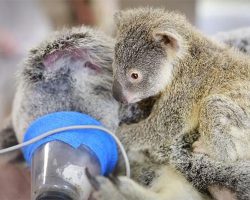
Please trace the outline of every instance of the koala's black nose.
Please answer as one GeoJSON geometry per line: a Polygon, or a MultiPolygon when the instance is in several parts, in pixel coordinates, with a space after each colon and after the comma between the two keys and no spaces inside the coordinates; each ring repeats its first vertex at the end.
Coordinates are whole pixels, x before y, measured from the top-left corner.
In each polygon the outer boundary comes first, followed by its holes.
{"type": "Polygon", "coordinates": [[[113,96],[117,101],[122,103],[126,103],[126,100],[123,94],[123,90],[121,84],[115,79],[113,83],[112,91],[113,95],[113,96]]]}

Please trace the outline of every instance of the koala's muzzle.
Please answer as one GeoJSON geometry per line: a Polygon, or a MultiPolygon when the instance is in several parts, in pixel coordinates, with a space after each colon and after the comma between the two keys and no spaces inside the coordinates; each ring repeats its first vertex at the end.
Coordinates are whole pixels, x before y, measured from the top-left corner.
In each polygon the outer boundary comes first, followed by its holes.
{"type": "Polygon", "coordinates": [[[113,83],[112,91],[113,95],[114,98],[119,102],[123,103],[127,103],[126,97],[124,96],[122,87],[120,83],[115,79],[113,83]]]}

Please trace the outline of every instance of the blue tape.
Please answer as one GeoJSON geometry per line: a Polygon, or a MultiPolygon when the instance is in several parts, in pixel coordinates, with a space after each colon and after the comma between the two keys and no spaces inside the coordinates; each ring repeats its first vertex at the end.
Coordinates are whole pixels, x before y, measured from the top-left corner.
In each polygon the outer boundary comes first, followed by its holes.
{"type": "MultiPolygon", "coordinates": [[[[82,130],[76,130],[64,131],[47,137],[39,141],[27,146],[23,148],[23,153],[26,160],[29,165],[31,165],[32,157],[33,153],[42,145],[48,142],[55,140],[64,142],[75,148],[77,148],[83,145],[87,146],[96,156],[100,162],[102,175],[107,175],[113,171],[116,165],[118,158],[118,152],[116,143],[112,136],[105,132],[100,130],[94,129],[86,129],[82,130]]],[[[85,114],[74,112],[55,112],[57,113],[52,113],[39,118],[32,123],[25,134],[24,138],[24,142],[29,140],[46,132],[56,129],[69,126],[84,125],[94,125],[103,126],[100,122],[93,118],[85,114]]]]}

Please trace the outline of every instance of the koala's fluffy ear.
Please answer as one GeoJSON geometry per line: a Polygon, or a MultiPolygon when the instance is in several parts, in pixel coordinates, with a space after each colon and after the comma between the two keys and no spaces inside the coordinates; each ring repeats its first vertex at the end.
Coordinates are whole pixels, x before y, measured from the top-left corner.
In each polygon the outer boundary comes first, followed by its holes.
{"type": "Polygon", "coordinates": [[[79,65],[82,65],[83,68],[87,68],[94,71],[99,72],[101,69],[98,65],[93,62],[90,56],[88,51],[84,49],[76,48],[72,48],[72,47],[68,49],[58,50],[55,51],[46,55],[43,59],[43,64],[45,67],[45,68],[54,70],[53,69],[53,68],[57,69],[63,66],[64,66],[63,63],[67,62],[71,62],[67,64],[71,64],[74,62],[78,62],[79,65]]]}
{"type": "Polygon", "coordinates": [[[166,31],[156,31],[153,33],[153,37],[155,41],[161,43],[164,48],[166,49],[167,53],[173,55],[171,56],[175,56],[179,57],[182,54],[183,46],[182,38],[177,34],[174,34],[170,32],[166,31]]]}

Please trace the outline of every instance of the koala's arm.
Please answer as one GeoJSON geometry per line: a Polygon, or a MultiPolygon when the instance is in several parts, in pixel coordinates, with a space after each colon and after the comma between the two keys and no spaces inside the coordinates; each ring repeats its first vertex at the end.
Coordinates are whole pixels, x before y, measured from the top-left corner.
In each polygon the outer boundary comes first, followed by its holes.
{"type": "Polygon", "coordinates": [[[186,181],[184,177],[179,174],[173,169],[166,166],[161,169],[161,174],[152,184],[149,188],[142,187],[131,179],[124,177],[118,177],[118,179],[110,179],[103,177],[99,177],[95,178],[90,176],[89,179],[94,189],[92,195],[92,199],[99,200],[174,200],[209,200],[211,199],[207,196],[200,194],[191,184],[186,181]]]}
{"type": "MultiPolygon", "coordinates": [[[[198,131],[200,135],[201,146],[206,148],[204,152],[209,155],[195,153],[191,155],[192,148],[191,146],[192,142],[188,141],[184,138],[178,139],[171,148],[171,161],[174,166],[185,175],[185,177],[201,190],[205,191],[209,190],[209,187],[215,185],[223,186],[236,193],[237,199],[245,200],[250,198],[250,163],[249,161],[250,143],[249,114],[250,102],[248,98],[248,93],[249,89],[247,83],[244,84],[244,88],[241,82],[242,87],[237,90],[232,90],[223,93],[210,95],[203,102],[201,106],[198,131]]],[[[187,136],[191,134],[186,133],[182,134],[187,136]]],[[[236,82],[233,87],[237,86],[236,82]]]]}
{"type": "Polygon", "coordinates": [[[212,158],[219,161],[232,162],[239,160],[246,159],[250,159],[250,107],[248,91],[245,94],[244,91],[236,92],[238,91],[230,91],[230,94],[218,94],[212,95],[206,98],[203,103],[201,108],[199,122],[199,126],[198,131],[201,135],[200,140],[202,144],[206,149],[205,152],[212,158]]]}
{"type": "Polygon", "coordinates": [[[230,163],[216,161],[210,158],[204,154],[200,154],[192,153],[192,144],[197,138],[197,133],[191,133],[189,134],[185,134],[178,136],[171,147],[170,162],[178,171],[182,172],[185,177],[197,188],[201,191],[205,192],[209,191],[215,199],[240,200],[248,200],[250,197],[250,161],[241,161],[230,163]],[[214,191],[213,186],[220,187],[225,187],[222,189],[230,190],[230,197],[215,198],[218,193],[223,194],[223,192],[214,191]]]}

